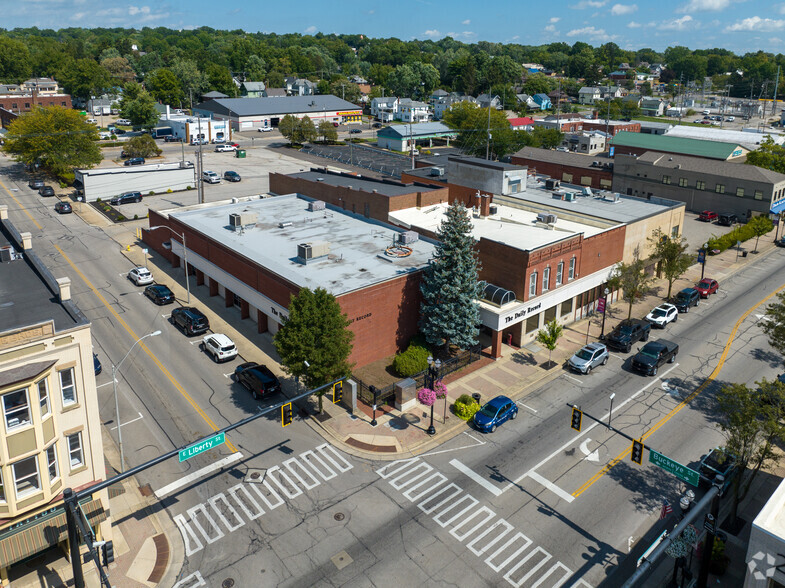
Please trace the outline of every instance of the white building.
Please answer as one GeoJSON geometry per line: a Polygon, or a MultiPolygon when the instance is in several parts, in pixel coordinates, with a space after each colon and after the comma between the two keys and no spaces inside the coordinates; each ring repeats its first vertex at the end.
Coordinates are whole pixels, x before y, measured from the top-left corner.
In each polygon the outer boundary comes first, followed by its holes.
{"type": "Polygon", "coordinates": [[[188,161],[163,163],[133,166],[98,168],[74,171],[75,176],[74,185],[78,192],[83,193],[86,201],[105,200],[125,192],[138,191],[147,196],[150,192],[159,193],[165,193],[170,190],[176,191],[196,188],[195,170],[192,162],[188,161]]]}
{"type": "Polygon", "coordinates": [[[431,114],[429,105],[425,103],[406,98],[398,100],[398,107],[395,116],[396,119],[404,122],[411,122],[416,123],[427,122],[431,120],[431,114]]]}
{"type": "Polygon", "coordinates": [[[384,122],[390,122],[395,119],[395,115],[398,109],[398,97],[378,97],[371,100],[371,115],[377,120],[384,122]]]}

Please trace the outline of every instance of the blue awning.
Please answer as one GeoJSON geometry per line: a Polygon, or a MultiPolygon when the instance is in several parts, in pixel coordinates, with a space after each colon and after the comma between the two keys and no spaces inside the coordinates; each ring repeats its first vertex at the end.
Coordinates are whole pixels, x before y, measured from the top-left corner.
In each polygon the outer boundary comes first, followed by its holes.
{"type": "Polygon", "coordinates": [[[778,214],[784,211],[785,211],[785,198],[782,198],[776,203],[771,206],[770,211],[771,213],[778,214]]]}

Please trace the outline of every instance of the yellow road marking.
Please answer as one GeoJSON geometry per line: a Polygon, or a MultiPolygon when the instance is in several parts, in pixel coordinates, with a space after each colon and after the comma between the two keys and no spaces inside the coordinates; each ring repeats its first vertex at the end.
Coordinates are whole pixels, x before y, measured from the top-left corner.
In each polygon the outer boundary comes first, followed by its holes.
{"type": "MultiPolygon", "coordinates": [[[[173,376],[169,371],[149,349],[142,340],[138,345],[153,361],[172,384],[203,419],[213,431],[220,429],[173,376]]],[[[138,340],[140,338],[120,316],[80,270],[76,266],[57,244],[52,244],[63,257],[70,267],[74,270],[90,289],[134,340],[138,340]]],[[[38,228],[42,230],[42,226],[37,222],[23,205],[16,199],[8,188],[0,180],[0,185],[38,228]]],[[[227,438],[226,445],[232,453],[238,452],[237,448],[227,438]]]]}
{"type": "MultiPolygon", "coordinates": [[[[705,381],[697,387],[695,391],[676,406],[640,438],[644,441],[652,435],[705,389],[719,374],[725,362],[736,333],[743,322],[752,312],[784,289],[784,284],[750,308],[739,318],[732,329],[717,365],[705,381]]],[[[614,458],[572,494],[575,498],[579,496],[630,454],[631,446],[614,458]]]]}

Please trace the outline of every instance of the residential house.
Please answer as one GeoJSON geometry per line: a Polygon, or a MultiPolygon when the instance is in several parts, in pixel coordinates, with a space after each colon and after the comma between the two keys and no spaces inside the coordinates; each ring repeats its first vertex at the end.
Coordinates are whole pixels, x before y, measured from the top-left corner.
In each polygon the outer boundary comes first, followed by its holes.
{"type": "Polygon", "coordinates": [[[56,81],[50,78],[31,78],[21,83],[20,88],[23,92],[34,93],[40,96],[54,96],[62,93],[60,90],[56,81]]]}
{"type": "Polygon", "coordinates": [[[477,103],[480,108],[489,108],[489,102],[491,107],[497,109],[501,109],[503,106],[501,99],[498,95],[494,95],[491,97],[486,93],[482,93],[477,98],[477,103]]]}
{"type": "Polygon", "coordinates": [[[537,110],[541,110],[540,105],[535,101],[533,97],[524,93],[516,94],[517,99],[519,103],[525,105],[528,109],[537,110]]]}
{"type": "Polygon", "coordinates": [[[418,123],[430,121],[432,117],[429,105],[423,102],[417,101],[407,98],[403,98],[398,100],[398,107],[395,116],[396,119],[404,122],[418,123]]]}
{"type": "Polygon", "coordinates": [[[625,81],[627,78],[627,72],[625,71],[616,70],[616,71],[610,73],[607,77],[612,81],[625,81]]]}
{"type": "Polygon", "coordinates": [[[429,101],[433,105],[440,100],[450,96],[450,93],[442,89],[436,89],[432,94],[429,101]]]}
{"type": "Polygon", "coordinates": [[[363,84],[357,84],[358,89],[360,93],[360,102],[364,103],[364,104],[368,102],[371,91],[371,85],[367,83],[363,84]]]}
{"type": "Polygon", "coordinates": [[[626,72],[635,68],[633,68],[626,62],[622,62],[617,69],[622,72],[626,72]]]}
{"type": "Polygon", "coordinates": [[[600,95],[600,99],[604,101],[605,100],[610,97],[612,99],[621,98],[627,94],[626,90],[620,87],[615,85],[609,86],[599,86],[600,95]]]}
{"type": "Polygon", "coordinates": [[[643,114],[647,116],[663,116],[665,111],[669,105],[669,102],[660,98],[649,97],[641,99],[640,108],[643,114]]]}
{"type": "Polygon", "coordinates": [[[477,100],[472,96],[454,92],[437,100],[433,105],[433,114],[434,120],[439,120],[443,117],[445,112],[451,108],[455,104],[462,102],[469,102],[477,105],[477,100]]]}
{"type": "Polygon", "coordinates": [[[534,125],[537,126],[552,129],[558,129],[562,132],[575,132],[583,130],[583,125],[586,121],[582,116],[576,113],[564,113],[557,115],[551,115],[547,116],[543,119],[534,120],[534,125]]]}
{"type": "Polygon", "coordinates": [[[384,122],[390,122],[394,120],[396,112],[398,111],[398,98],[393,96],[387,97],[378,97],[371,100],[371,115],[377,120],[384,122]]]}
{"type": "Polygon", "coordinates": [[[601,98],[601,93],[599,87],[583,87],[579,90],[578,97],[578,102],[581,104],[591,105],[601,98]]]}
{"type": "Polygon", "coordinates": [[[627,104],[640,108],[643,96],[639,94],[629,94],[622,99],[623,104],[627,104]]]}
{"type": "Polygon", "coordinates": [[[551,100],[547,94],[542,93],[538,93],[531,97],[536,104],[540,110],[547,110],[552,108],[552,104],[551,100]]]}
{"type": "Polygon", "coordinates": [[[299,96],[314,95],[316,92],[316,85],[315,83],[303,78],[289,77],[285,77],[285,87],[287,95],[292,96],[299,96]]]}
{"type": "Polygon", "coordinates": [[[285,97],[287,96],[285,88],[266,88],[263,93],[263,97],[285,97]]]}
{"type": "Polygon", "coordinates": [[[368,84],[368,81],[362,77],[358,75],[354,75],[350,78],[350,82],[358,85],[363,84],[368,84]]]}
{"type": "Polygon", "coordinates": [[[548,94],[552,104],[556,105],[557,104],[562,104],[569,103],[569,97],[565,91],[554,90],[548,94]]]}
{"type": "Polygon", "coordinates": [[[529,117],[521,117],[519,118],[512,118],[508,119],[508,121],[512,130],[532,131],[534,127],[534,120],[529,117]]]}
{"type": "Polygon", "coordinates": [[[266,88],[264,82],[259,81],[257,82],[250,81],[246,81],[241,83],[239,88],[242,96],[251,98],[264,97],[266,88]]]}
{"type": "Polygon", "coordinates": [[[654,77],[659,78],[664,68],[666,67],[662,64],[658,63],[650,66],[649,69],[650,72],[654,77]]]}

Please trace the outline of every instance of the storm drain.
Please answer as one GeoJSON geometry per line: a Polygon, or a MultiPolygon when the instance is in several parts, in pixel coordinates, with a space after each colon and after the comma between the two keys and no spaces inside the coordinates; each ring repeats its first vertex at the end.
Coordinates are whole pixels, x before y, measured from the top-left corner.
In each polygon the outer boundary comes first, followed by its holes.
{"type": "Polygon", "coordinates": [[[335,564],[338,570],[341,570],[353,562],[353,559],[349,556],[347,552],[342,551],[331,557],[331,561],[335,564]]]}

